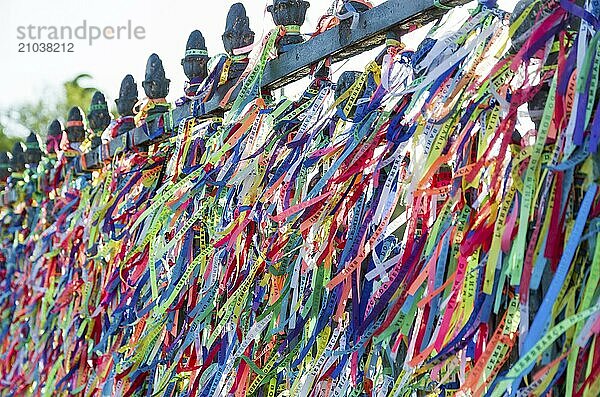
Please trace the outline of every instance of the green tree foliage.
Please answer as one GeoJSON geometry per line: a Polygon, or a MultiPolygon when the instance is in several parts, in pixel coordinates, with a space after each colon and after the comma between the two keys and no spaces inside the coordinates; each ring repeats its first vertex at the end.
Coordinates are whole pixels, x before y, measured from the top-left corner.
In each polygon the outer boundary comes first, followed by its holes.
{"type": "Polygon", "coordinates": [[[70,81],[68,81],[63,84],[65,96],[65,100],[59,104],[59,109],[63,115],[62,117],[65,117],[71,107],[78,106],[85,111],[87,111],[93,95],[97,89],[92,87],[85,87],[81,85],[81,80],[91,80],[92,76],[88,74],[80,74],[70,81]]]}
{"type": "Polygon", "coordinates": [[[4,126],[0,123],[0,151],[5,151],[7,152],[11,150],[15,142],[19,141],[20,139],[15,137],[11,137],[6,135],[4,126]]]}
{"type": "Polygon", "coordinates": [[[83,85],[86,80],[91,80],[92,76],[88,74],[80,74],[73,79],[68,81],[63,84],[62,96],[58,101],[52,100],[51,95],[42,95],[35,101],[18,105],[8,110],[7,117],[26,129],[31,130],[37,133],[42,137],[46,135],[47,129],[52,120],[58,119],[64,122],[71,107],[78,106],[87,111],[96,88],[90,87],[83,85]]]}

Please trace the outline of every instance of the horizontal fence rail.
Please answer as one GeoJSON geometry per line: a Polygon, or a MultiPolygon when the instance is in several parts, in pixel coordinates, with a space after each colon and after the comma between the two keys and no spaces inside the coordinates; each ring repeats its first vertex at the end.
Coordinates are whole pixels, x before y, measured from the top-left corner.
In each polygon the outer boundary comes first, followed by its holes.
{"type": "MultiPolygon", "coordinates": [[[[339,62],[381,45],[385,42],[386,33],[392,29],[409,29],[425,25],[441,17],[452,7],[466,4],[470,0],[453,0],[446,2],[441,7],[436,0],[409,1],[405,0],[389,0],[384,3],[360,14],[356,27],[351,29],[352,18],[342,20],[340,24],[320,34],[301,44],[295,45],[275,59],[267,63],[262,80],[262,88],[273,90],[299,80],[308,75],[311,67],[320,61],[329,58],[334,62],[339,62]]],[[[76,169],[89,170],[101,167],[103,162],[113,157],[117,152],[136,147],[143,147],[166,138],[172,131],[168,126],[177,126],[180,121],[193,116],[200,117],[222,111],[222,97],[216,95],[206,103],[196,100],[178,107],[168,113],[164,136],[153,134],[160,119],[131,130],[127,136],[119,136],[109,143],[106,148],[98,147],[86,154],[83,163],[79,157],[74,159],[76,169]],[[202,109],[201,113],[194,114],[193,109],[202,109]]],[[[230,96],[234,99],[240,87],[230,96]]]]}

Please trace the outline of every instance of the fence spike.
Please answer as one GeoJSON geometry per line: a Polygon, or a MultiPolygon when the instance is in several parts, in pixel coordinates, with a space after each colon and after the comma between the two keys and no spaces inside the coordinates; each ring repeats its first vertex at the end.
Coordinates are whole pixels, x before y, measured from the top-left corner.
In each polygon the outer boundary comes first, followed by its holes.
{"type": "Polygon", "coordinates": [[[285,27],[285,36],[280,39],[278,46],[279,53],[287,52],[289,46],[302,43],[304,39],[300,31],[301,27],[305,21],[307,11],[310,6],[309,1],[287,0],[274,0],[272,5],[267,6],[267,11],[271,13],[274,21],[276,25],[285,27]]]}
{"type": "Polygon", "coordinates": [[[203,35],[199,30],[195,30],[190,33],[186,46],[186,50],[184,56],[181,61],[182,66],[185,74],[188,79],[185,89],[185,95],[194,96],[202,82],[206,79],[208,73],[207,68],[209,58],[207,49],[203,35]]]}
{"type": "Polygon", "coordinates": [[[35,132],[31,131],[29,135],[26,139],[25,146],[26,146],[25,157],[25,162],[32,168],[36,168],[38,163],[40,162],[42,157],[42,153],[39,142],[37,134],[35,132]]]}
{"type": "Polygon", "coordinates": [[[105,129],[109,126],[111,120],[111,116],[108,110],[108,106],[104,95],[101,91],[96,91],[92,98],[87,116],[89,123],[89,131],[92,150],[98,147],[102,144],[101,135],[105,129]]]}

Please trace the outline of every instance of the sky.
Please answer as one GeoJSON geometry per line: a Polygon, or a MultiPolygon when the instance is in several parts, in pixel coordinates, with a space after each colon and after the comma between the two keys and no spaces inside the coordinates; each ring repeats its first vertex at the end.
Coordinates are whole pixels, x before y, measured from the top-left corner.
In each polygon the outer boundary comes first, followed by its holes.
{"type": "MultiPolygon", "coordinates": [[[[210,56],[223,52],[221,37],[230,5],[240,0],[207,1],[203,0],[104,0],[100,1],[54,0],[1,0],[0,13],[6,16],[0,26],[0,53],[4,55],[0,67],[0,113],[19,103],[34,101],[41,95],[51,101],[53,95],[60,95],[62,83],[86,72],[94,77],[89,84],[103,91],[108,101],[113,102],[117,96],[121,80],[127,74],[132,74],[137,82],[140,98],[144,95],[141,85],[148,56],[155,51],[162,59],[167,77],[171,80],[170,93],[167,99],[172,102],[182,94],[185,77],[180,63],[190,31],[197,29],[203,32],[210,56]],[[142,27],[144,39],[122,37],[118,39],[97,39],[91,45],[85,40],[43,40],[55,43],[73,43],[73,52],[44,53],[40,52],[19,52],[19,47],[39,40],[19,39],[20,34],[30,26],[68,26],[74,30],[85,22],[88,27],[93,26],[115,30],[120,26],[142,27]]],[[[241,0],[246,7],[252,28],[258,41],[274,24],[270,14],[266,12],[266,4],[271,4],[271,0],[241,0]]],[[[332,0],[312,0],[302,32],[310,33],[331,4],[332,0]]],[[[359,69],[367,63],[363,60],[373,55],[367,54],[333,68],[339,73],[343,70],[359,69]]],[[[427,32],[415,32],[407,42],[416,46],[427,32]]],[[[514,6],[515,1],[499,0],[499,6],[510,11],[514,6]]],[[[384,0],[373,0],[375,6],[384,0]]],[[[20,134],[17,127],[12,134],[20,134]]],[[[123,37],[127,31],[121,30],[123,37]]]]}

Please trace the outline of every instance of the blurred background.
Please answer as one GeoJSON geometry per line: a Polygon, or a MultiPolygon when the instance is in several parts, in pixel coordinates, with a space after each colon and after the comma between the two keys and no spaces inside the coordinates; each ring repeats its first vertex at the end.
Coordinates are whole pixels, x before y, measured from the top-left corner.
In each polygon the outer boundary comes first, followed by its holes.
{"type": "MultiPolygon", "coordinates": [[[[22,139],[31,130],[43,136],[50,121],[57,118],[63,122],[70,107],[79,106],[86,112],[95,90],[103,91],[114,113],[114,100],[118,95],[121,80],[127,74],[132,74],[137,82],[141,99],[144,95],[141,85],[148,56],[155,51],[162,60],[167,76],[171,80],[170,93],[167,99],[172,102],[182,95],[185,78],[180,62],[189,33],[197,28],[204,34],[210,57],[224,52],[221,38],[225,25],[226,15],[232,3],[241,2],[245,5],[257,41],[274,26],[271,16],[265,9],[272,0],[236,0],[214,1],[186,0],[173,1],[147,0],[110,0],[87,2],[72,0],[55,0],[51,2],[40,0],[2,0],[0,11],[5,17],[0,27],[0,53],[4,54],[0,67],[0,150],[10,150],[15,140],[22,139]],[[145,39],[96,40],[91,46],[86,41],[72,40],[75,45],[73,53],[18,52],[18,44],[37,40],[18,40],[17,26],[70,26],[74,29],[84,21],[98,27],[127,25],[130,19],[133,26],[142,26],[145,30],[145,39]]],[[[302,33],[312,33],[320,18],[332,4],[333,0],[311,0],[306,22],[302,28],[302,33]]],[[[380,50],[376,49],[333,67],[335,77],[345,70],[361,70],[380,50]]],[[[413,50],[429,31],[426,26],[405,37],[404,42],[413,50]]],[[[458,28],[472,4],[453,12],[452,20],[458,28]]],[[[300,81],[286,88],[285,94],[292,97],[306,87],[306,81],[300,81]]],[[[517,1],[498,0],[499,7],[511,12],[517,1]]],[[[385,0],[371,0],[374,6],[381,4],[385,0]]]]}

